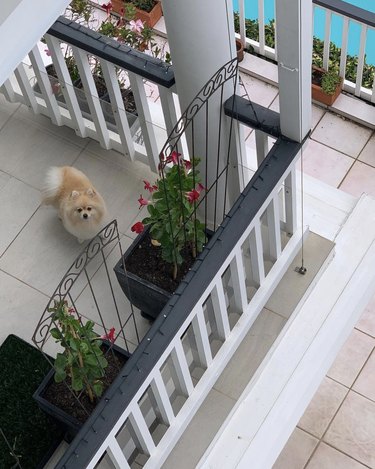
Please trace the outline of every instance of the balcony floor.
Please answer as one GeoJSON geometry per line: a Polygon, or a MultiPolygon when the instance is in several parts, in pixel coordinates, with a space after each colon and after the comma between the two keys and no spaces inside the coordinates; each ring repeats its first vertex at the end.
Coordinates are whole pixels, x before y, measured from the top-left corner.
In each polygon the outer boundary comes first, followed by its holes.
{"type": "MultiPolygon", "coordinates": [[[[14,333],[29,341],[38,319],[52,291],[82,247],[68,234],[63,231],[53,209],[40,205],[40,190],[45,170],[50,165],[73,165],[87,173],[107,201],[112,216],[118,219],[124,248],[130,244],[133,236],[129,228],[139,216],[137,200],[143,189],[142,179],[154,178],[144,165],[127,163],[120,169],[111,159],[112,152],[104,152],[94,140],[77,138],[71,129],[54,127],[45,117],[32,115],[23,105],[8,104],[0,95],[0,209],[2,215],[0,237],[0,295],[3,307],[0,313],[0,344],[9,333],[14,333]]],[[[368,306],[275,465],[274,469],[355,468],[375,468],[375,396],[374,392],[375,360],[375,299],[368,306]]],[[[363,191],[375,197],[375,136],[373,131],[317,107],[313,105],[313,132],[303,155],[303,169],[306,173],[357,198],[363,191]]],[[[250,96],[256,98],[258,103],[273,109],[278,109],[278,88],[245,75],[243,79],[250,96]]],[[[247,132],[246,144],[250,154],[255,146],[254,132],[247,132]]]]}

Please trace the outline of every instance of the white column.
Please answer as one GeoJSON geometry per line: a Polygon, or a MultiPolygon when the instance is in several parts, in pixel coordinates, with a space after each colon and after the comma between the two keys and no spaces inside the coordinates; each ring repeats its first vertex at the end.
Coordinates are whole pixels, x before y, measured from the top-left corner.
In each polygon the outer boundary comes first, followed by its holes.
{"type": "MultiPolygon", "coordinates": [[[[232,0],[221,1],[215,0],[162,0],[163,10],[176,80],[176,87],[182,111],[184,111],[207,81],[226,63],[236,56],[235,38],[233,20],[233,9],[232,0]]],[[[218,142],[220,111],[220,89],[214,98],[210,98],[208,118],[209,151],[215,171],[211,166],[208,171],[208,185],[216,180],[216,160],[217,150],[213,148],[213,142],[218,142]]],[[[206,124],[205,111],[203,108],[194,122],[194,155],[202,159],[206,152],[206,124]]],[[[239,178],[236,169],[237,162],[236,155],[236,145],[231,145],[231,163],[229,167],[228,187],[227,198],[229,202],[227,206],[231,205],[239,194],[239,178]]],[[[229,126],[223,114],[222,118],[220,168],[224,167],[227,157],[229,126]]],[[[231,81],[224,87],[223,102],[233,94],[234,89],[231,81]]],[[[208,219],[212,222],[213,204],[209,197],[208,219]]],[[[219,206],[223,206],[224,187],[219,186],[220,197],[219,206]]],[[[205,164],[202,160],[200,169],[203,180],[205,176],[205,164]]],[[[232,130],[232,143],[237,133],[232,130]]],[[[218,210],[222,216],[222,208],[218,210]]]]}
{"type": "Polygon", "coordinates": [[[279,87],[281,131],[284,135],[296,141],[301,142],[311,127],[311,71],[312,49],[312,0],[277,0],[276,7],[279,87]]]}

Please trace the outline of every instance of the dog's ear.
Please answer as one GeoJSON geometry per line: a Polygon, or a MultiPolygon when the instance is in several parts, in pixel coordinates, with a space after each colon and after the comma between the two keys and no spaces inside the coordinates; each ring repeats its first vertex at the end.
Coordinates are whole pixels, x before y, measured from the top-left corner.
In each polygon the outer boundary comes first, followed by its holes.
{"type": "Polygon", "coordinates": [[[79,192],[77,191],[72,191],[71,195],[70,196],[73,200],[77,198],[79,196],[79,192]]]}
{"type": "Polygon", "coordinates": [[[95,190],[93,188],[89,188],[88,190],[87,188],[86,194],[90,197],[94,197],[96,194],[95,190]]]}

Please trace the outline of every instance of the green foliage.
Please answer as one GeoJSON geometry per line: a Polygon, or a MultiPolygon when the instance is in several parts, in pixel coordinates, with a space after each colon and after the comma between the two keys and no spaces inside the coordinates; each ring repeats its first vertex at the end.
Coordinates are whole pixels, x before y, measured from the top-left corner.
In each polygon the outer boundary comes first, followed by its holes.
{"type": "MultiPolygon", "coordinates": [[[[349,81],[355,83],[356,81],[358,62],[358,56],[347,55],[345,74],[345,78],[349,81]]],[[[312,63],[319,67],[323,67],[323,55],[324,41],[314,37],[313,42],[312,63]]],[[[333,69],[337,72],[339,70],[340,66],[341,49],[331,42],[330,47],[329,69],[333,69]]],[[[372,88],[375,75],[375,66],[367,64],[365,60],[363,73],[362,86],[370,89],[372,88]]],[[[259,27],[258,20],[245,19],[246,36],[251,39],[259,42],[259,27]]],[[[275,44],[275,24],[273,19],[267,24],[265,26],[265,41],[267,46],[274,48],[275,44]]],[[[239,15],[236,11],[234,14],[234,19],[235,31],[239,33],[239,15]]],[[[247,49],[249,52],[253,52],[253,48],[251,47],[247,49]]]]}
{"type": "Polygon", "coordinates": [[[145,11],[149,13],[153,8],[155,4],[155,1],[153,0],[130,0],[137,8],[145,11]]]}
{"type": "Polygon", "coordinates": [[[329,95],[333,95],[341,81],[341,79],[339,75],[336,71],[332,70],[329,70],[324,73],[322,77],[322,81],[321,83],[322,89],[325,93],[329,95]]]}
{"type": "MultiPolygon", "coordinates": [[[[181,159],[178,164],[175,159],[172,167],[164,166],[161,178],[155,184],[156,189],[152,191],[151,203],[147,207],[149,215],[141,223],[151,226],[150,231],[151,237],[161,245],[163,259],[175,266],[174,278],[177,271],[177,266],[184,262],[181,252],[186,245],[190,246],[194,258],[203,248],[206,238],[203,224],[195,217],[196,202],[204,189],[200,182],[199,172],[196,168],[200,160],[196,158],[191,163],[181,159]]],[[[178,155],[175,151],[172,155],[178,155]]]]}
{"type": "Polygon", "coordinates": [[[50,332],[52,337],[64,348],[64,352],[57,354],[54,365],[55,371],[55,382],[61,382],[68,378],[70,379],[72,388],[74,391],[78,392],[84,389],[93,403],[94,398],[100,397],[103,391],[102,379],[108,364],[101,349],[101,340],[93,330],[94,325],[94,321],[88,321],[84,324],[76,317],[73,309],[68,307],[66,302],[62,301],[49,310],[52,314],[52,319],[56,327],[52,328],[50,332]]]}

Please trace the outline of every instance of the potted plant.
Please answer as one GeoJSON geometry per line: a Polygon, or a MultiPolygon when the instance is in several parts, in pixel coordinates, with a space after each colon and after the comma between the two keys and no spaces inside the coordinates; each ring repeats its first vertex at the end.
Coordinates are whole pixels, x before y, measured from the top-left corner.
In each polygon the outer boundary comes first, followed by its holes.
{"type": "Polygon", "coordinates": [[[82,318],[78,316],[73,308],[69,307],[66,301],[57,302],[49,310],[52,314],[51,318],[54,326],[50,331],[51,335],[63,349],[62,353],[57,353],[53,367],[45,377],[33,396],[40,408],[60,422],[63,428],[68,432],[70,436],[74,436],[92,411],[105,391],[113,381],[129,357],[129,353],[114,344],[115,338],[115,332],[114,327],[106,334],[100,337],[94,330],[94,322],[89,320],[83,323],[82,318]]]}
{"type": "Polygon", "coordinates": [[[135,306],[141,310],[143,316],[152,319],[156,318],[187,272],[194,262],[197,255],[202,250],[207,239],[204,224],[198,220],[196,213],[197,205],[201,195],[205,189],[200,182],[199,173],[197,166],[200,160],[196,158],[191,162],[181,158],[179,153],[174,150],[168,158],[162,158],[159,166],[160,170],[160,179],[154,184],[144,180],[146,190],[150,193],[151,199],[147,200],[141,195],[138,201],[141,207],[145,206],[148,212],[148,216],[134,224],[131,229],[139,235],[116,265],[114,269],[119,282],[126,296],[135,306]]]}
{"type": "Polygon", "coordinates": [[[342,89],[343,80],[335,70],[331,70],[327,71],[325,69],[312,65],[312,99],[313,99],[329,106],[332,105],[339,95],[342,89]]]}
{"type": "Polygon", "coordinates": [[[113,11],[118,14],[122,15],[125,9],[134,9],[134,20],[140,20],[149,27],[152,29],[162,16],[162,8],[160,0],[112,0],[113,11]]]}
{"type": "Polygon", "coordinates": [[[236,46],[236,50],[238,62],[241,62],[244,58],[244,47],[243,43],[241,39],[236,38],[235,42],[236,46]]]}

